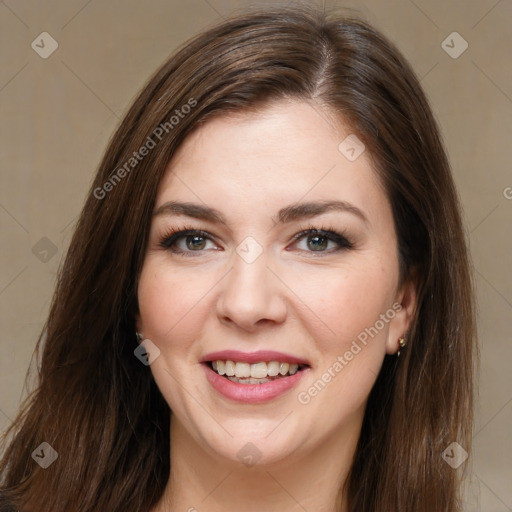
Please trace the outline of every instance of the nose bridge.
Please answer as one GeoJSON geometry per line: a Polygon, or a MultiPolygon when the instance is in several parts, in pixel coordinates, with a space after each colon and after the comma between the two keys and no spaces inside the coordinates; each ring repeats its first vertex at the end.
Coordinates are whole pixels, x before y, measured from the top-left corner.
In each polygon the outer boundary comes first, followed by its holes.
{"type": "Polygon", "coordinates": [[[271,256],[269,251],[264,251],[262,246],[251,237],[247,237],[237,248],[233,258],[233,267],[226,278],[217,307],[219,316],[232,321],[248,329],[262,319],[280,322],[285,318],[286,306],[283,294],[283,288],[280,282],[268,267],[271,266],[271,256]]]}

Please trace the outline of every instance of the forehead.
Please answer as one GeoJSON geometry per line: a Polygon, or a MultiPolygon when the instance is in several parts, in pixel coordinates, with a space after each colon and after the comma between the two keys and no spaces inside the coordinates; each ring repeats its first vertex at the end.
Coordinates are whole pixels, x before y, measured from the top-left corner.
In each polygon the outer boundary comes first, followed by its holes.
{"type": "Polygon", "coordinates": [[[362,206],[373,215],[378,215],[389,209],[389,204],[372,165],[370,157],[365,150],[355,159],[349,159],[340,144],[351,134],[350,129],[340,119],[335,120],[315,103],[291,100],[274,103],[257,112],[243,112],[211,119],[188,136],[175,154],[160,184],[156,206],[172,199],[176,199],[206,203],[219,209],[228,211],[239,205],[245,205],[247,209],[244,214],[256,213],[264,208],[276,210],[278,206],[302,200],[349,200],[362,206]]]}

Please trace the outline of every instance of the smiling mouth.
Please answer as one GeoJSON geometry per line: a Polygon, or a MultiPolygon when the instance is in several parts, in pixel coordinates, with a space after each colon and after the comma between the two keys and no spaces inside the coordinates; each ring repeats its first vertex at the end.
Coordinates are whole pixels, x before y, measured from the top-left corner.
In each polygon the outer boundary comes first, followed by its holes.
{"type": "Polygon", "coordinates": [[[239,362],[228,360],[216,360],[206,362],[207,366],[213,371],[219,375],[224,377],[232,382],[243,384],[263,384],[287,377],[310,367],[306,364],[299,364],[275,361],[253,363],[239,362]]]}

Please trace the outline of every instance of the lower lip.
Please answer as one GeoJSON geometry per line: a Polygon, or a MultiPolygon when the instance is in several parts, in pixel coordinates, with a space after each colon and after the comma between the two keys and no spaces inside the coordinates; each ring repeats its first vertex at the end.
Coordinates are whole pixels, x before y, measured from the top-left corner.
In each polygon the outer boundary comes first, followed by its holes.
{"type": "Polygon", "coordinates": [[[215,390],[225,397],[234,401],[244,403],[263,403],[274,399],[282,395],[295,386],[311,368],[305,368],[290,376],[281,378],[262,384],[242,384],[234,382],[216,373],[208,364],[202,363],[205,370],[207,380],[215,390]]]}

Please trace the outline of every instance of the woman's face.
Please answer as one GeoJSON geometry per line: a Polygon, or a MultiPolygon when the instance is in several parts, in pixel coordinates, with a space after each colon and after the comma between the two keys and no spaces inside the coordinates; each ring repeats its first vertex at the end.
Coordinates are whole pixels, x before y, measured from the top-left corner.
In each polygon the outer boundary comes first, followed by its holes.
{"type": "Polygon", "coordinates": [[[358,437],[366,401],[386,353],[396,353],[399,338],[408,329],[415,293],[410,283],[400,287],[397,242],[390,204],[373,171],[368,154],[351,139],[340,145],[351,131],[334,128],[319,107],[304,101],[274,103],[259,113],[212,119],[188,137],[179,149],[159,187],[148,247],[138,287],[139,312],[136,328],[161,351],[149,368],[183,432],[207,453],[241,462],[247,455],[262,464],[297,459],[328,445],[340,436],[358,437]],[[176,236],[171,232],[189,230],[176,236]]]}

